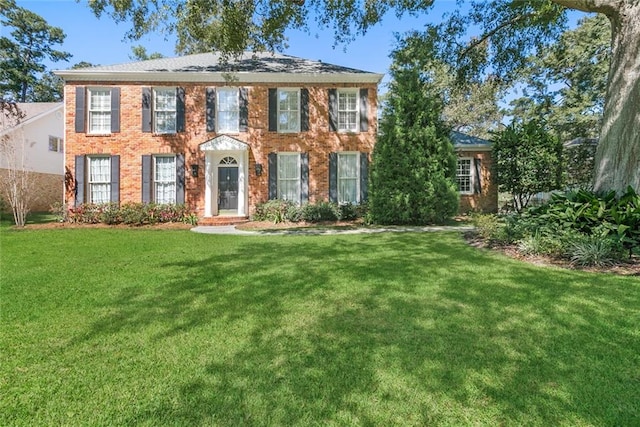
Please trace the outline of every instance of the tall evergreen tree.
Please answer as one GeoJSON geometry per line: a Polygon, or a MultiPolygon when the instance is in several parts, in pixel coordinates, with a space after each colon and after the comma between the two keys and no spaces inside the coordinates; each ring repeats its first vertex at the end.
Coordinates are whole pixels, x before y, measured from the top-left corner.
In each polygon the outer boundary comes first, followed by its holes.
{"type": "Polygon", "coordinates": [[[391,71],[392,81],[380,124],[381,134],[374,149],[370,188],[370,211],[374,222],[384,224],[420,224],[441,223],[456,214],[458,207],[458,195],[455,183],[456,156],[449,135],[449,130],[441,119],[443,104],[419,68],[404,61],[401,52],[396,51],[391,71]]]}
{"type": "Polygon", "coordinates": [[[70,53],[54,49],[55,45],[62,44],[66,36],[61,28],[51,26],[40,16],[24,8],[17,6],[14,0],[0,0],[0,21],[5,28],[11,28],[10,37],[0,36],[0,94],[5,98],[20,102],[33,101],[36,94],[38,98],[56,98],[55,94],[42,95],[42,87],[36,88],[39,78],[47,70],[43,62],[47,59],[54,62],[67,60],[71,57],[70,53]]]}

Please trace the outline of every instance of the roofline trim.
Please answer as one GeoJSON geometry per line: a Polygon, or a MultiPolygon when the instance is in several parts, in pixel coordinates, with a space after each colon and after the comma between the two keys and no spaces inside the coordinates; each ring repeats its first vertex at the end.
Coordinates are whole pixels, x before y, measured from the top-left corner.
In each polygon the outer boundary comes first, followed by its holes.
{"type": "Polygon", "coordinates": [[[123,72],[72,70],[58,70],[53,73],[68,81],[76,81],[153,82],[233,83],[364,83],[379,84],[385,74],[371,73],[302,73],[238,72],[234,73],[208,72],[145,71],[137,72],[123,72]]]}

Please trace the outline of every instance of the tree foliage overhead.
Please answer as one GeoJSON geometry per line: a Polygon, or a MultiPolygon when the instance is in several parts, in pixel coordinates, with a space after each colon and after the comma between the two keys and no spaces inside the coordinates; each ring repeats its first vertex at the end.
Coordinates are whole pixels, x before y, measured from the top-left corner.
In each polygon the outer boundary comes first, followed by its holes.
{"type": "Polygon", "coordinates": [[[2,96],[19,102],[38,101],[53,99],[58,101],[62,98],[61,93],[55,92],[55,85],[49,92],[39,79],[46,69],[43,61],[66,61],[71,57],[70,53],[54,49],[56,45],[62,44],[66,36],[61,28],[51,26],[40,16],[24,8],[17,6],[14,0],[0,0],[0,21],[5,28],[11,28],[10,37],[0,36],[0,89],[2,96]]]}
{"type": "Polygon", "coordinates": [[[555,131],[563,142],[580,137],[594,138],[598,136],[601,126],[611,49],[611,30],[605,15],[595,15],[580,20],[577,27],[562,34],[558,41],[543,50],[540,56],[530,57],[530,65],[521,71],[520,80],[526,85],[522,97],[512,101],[511,115],[519,119],[528,120],[538,117],[543,117],[551,128],[555,131]]]}
{"type": "MultiPolygon", "coordinates": [[[[560,36],[566,25],[566,8],[603,14],[610,20],[612,31],[612,49],[601,135],[596,160],[595,189],[625,192],[627,185],[640,189],[640,129],[636,126],[640,118],[640,55],[640,2],[636,0],[502,0],[472,1],[458,0],[458,9],[441,24],[427,26],[425,33],[442,61],[455,69],[460,80],[472,75],[492,74],[507,81],[514,79],[529,57],[560,36]],[[470,37],[469,28],[479,31],[480,36],[470,37]]],[[[333,29],[336,43],[347,42],[382,20],[387,13],[424,13],[431,8],[433,0],[284,0],[280,1],[256,0],[89,0],[89,4],[96,14],[108,13],[118,21],[129,21],[133,24],[129,36],[139,38],[148,31],[161,29],[178,32],[186,41],[205,40],[203,47],[233,55],[245,50],[280,50],[286,43],[286,29],[308,29],[309,22],[313,20],[322,27],[333,29]]]]}

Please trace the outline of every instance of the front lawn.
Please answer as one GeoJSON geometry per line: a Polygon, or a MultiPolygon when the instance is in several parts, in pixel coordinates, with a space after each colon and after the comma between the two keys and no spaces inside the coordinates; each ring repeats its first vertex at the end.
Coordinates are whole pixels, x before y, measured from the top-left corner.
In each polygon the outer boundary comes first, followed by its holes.
{"type": "Polygon", "coordinates": [[[320,236],[226,236],[198,234],[182,230],[124,229],[83,229],[16,230],[0,229],[1,285],[0,426],[65,425],[385,425],[571,425],[637,425],[640,417],[640,279],[537,267],[467,246],[458,233],[396,233],[320,236]]]}

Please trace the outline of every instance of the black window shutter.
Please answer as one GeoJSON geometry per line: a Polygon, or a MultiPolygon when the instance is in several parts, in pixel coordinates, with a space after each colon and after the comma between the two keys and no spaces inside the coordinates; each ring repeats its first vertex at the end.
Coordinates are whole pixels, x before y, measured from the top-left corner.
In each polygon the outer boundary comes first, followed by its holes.
{"type": "Polygon", "coordinates": [[[120,198],[120,155],[111,155],[111,171],[110,186],[111,190],[110,201],[114,203],[118,203],[120,198]]]}
{"type": "Polygon", "coordinates": [[[76,89],[76,94],[75,117],[75,132],[80,133],[85,132],[85,123],[86,119],[85,112],[85,100],[86,92],[84,86],[77,86],[76,89]]]}
{"type": "Polygon", "coordinates": [[[309,131],[309,92],[307,88],[302,88],[300,92],[301,100],[300,98],[301,110],[301,118],[300,116],[301,130],[302,132],[309,131]]]}
{"type": "Polygon", "coordinates": [[[111,132],[114,133],[120,132],[120,88],[116,87],[111,89],[111,132]]]}
{"type": "Polygon", "coordinates": [[[153,172],[152,163],[152,155],[142,155],[142,192],[141,197],[142,203],[150,203],[152,199],[152,170],[153,172]]]}
{"type": "Polygon", "coordinates": [[[185,89],[179,86],[176,90],[176,132],[185,132],[185,89]]]}
{"type": "Polygon", "coordinates": [[[482,185],[481,180],[481,159],[479,158],[474,158],[474,172],[475,174],[474,187],[473,189],[475,194],[480,194],[481,192],[482,185]]]}
{"type": "Polygon", "coordinates": [[[278,127],[277,128],[278,123],[277,108],[278,105],[277,100],[277,89],[271,87],[268,91],[268,116],[269,126],[268,131],[277,131],[278,127]]]}
{"type": "Polygon", "coordinates": [[[239,132],[248,132],[248,89],[243,87],[239,89],[239,132]]]}
{"type": "Polygon", "coordinates": [[[360,153],[360,198],[359,202],[361,203],[368,200],[368,176],[369,162],[368,153],[360,153]]]}
{"type": "Polygon", "coordinates": [[[300,203],[303,204],[308,203],[309,199],[309,153],[301,153],[300,156],[301,173],[300,174],[301,180],[300,203]]]}
{"type": "Polygon", "coordinates": [[[76,155],[75,158],[75,206],[77,207],[85,202],[85,177],[86,155],[76,155]]]}
{"type": "Polygon", "coordinates": [[[329,202],[337,203],[338,198],[337,189],[338,188],[337,183],[337,169],[338,157],[337,153],[333,152],[329,154],[329,202]]]}
{"type": "Polygon", "coordinates": [[[215,132],[216,128],[216,88],[206,88],[206,128],[207,132],[215,132]]]}
{"type": "Polygon", "coordinates": [[[360,90],[360,104],[359,108],[360,118],[360,132],[364,132],[368,131],[368,89],[364,88],[360,90]]]}
{"type": "Polygon", "coordinates": [[[338,104],[337,89],[328,89],[329,107],[329,131],[337,131],[338,127],[338,104]]]}
{"type": "Polygon", "coordinates": [[[151,132],[152,130],[151,107],[152,109],[152,91],[150,87],[143,87],[142,90],[142,132],[151,132]]]}
{"type": "Polygon", "coordinates": [[[177,154],[176,157],[176,204],[185,204],[185,158],[184,154],[177,154]]]}
{"type": "Polygon", "coordinates": [[[277,199],[278,196],[277,191],[277,176],[278,178],[277,169],[277,153],[272,152],[268,154],[268,194],[269,200],[277,199]]]}

